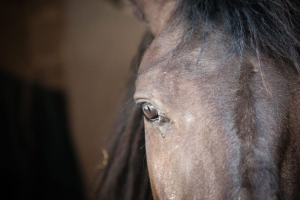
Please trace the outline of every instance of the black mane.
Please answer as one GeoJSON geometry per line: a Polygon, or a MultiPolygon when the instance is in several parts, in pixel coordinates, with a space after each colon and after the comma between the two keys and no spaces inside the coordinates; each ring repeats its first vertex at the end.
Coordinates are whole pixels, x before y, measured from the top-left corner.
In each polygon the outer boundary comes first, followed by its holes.
{"type": "Polygon", "coordinates": [[[282,0],[180,0],[178,6],[177,13],[183,19],[187,20],[191,26],[187,28],[193,31],[197,29],[208,30],[214,27],[214,24],[222,23],[224,33],[230,36],[231,40],[232,51],[241,55],[246,49],[254,51],[258,55],[265,52],[267,55],[280,60],[289,60],[293,62],[296,69],[300,71],[299,59],[300,45],[300,0],[282,0]]]}

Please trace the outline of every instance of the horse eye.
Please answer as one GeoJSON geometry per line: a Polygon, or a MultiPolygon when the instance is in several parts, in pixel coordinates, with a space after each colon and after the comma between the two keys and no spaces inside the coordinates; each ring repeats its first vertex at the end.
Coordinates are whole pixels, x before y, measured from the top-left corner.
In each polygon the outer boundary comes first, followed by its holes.
{"type": "Polygon", "coordinates": [[[153,121],[159,120],[159,116],[158,111],[151,103],[147,102],[145,103],[143,103],[142,106],[142,110],[144,115],[148,120],[153,121]]]}

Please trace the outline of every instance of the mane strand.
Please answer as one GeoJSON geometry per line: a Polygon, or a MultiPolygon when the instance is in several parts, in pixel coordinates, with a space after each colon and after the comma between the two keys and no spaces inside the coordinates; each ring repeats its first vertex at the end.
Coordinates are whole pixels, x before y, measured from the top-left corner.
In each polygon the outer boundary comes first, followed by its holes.
{"type": "Polygon", "coordinates": [[[112,137],[109,144],[109,159],[107,165],[100,173],[95,192],[95,199],[116,200],[122,199],[123,200],[148,200],[152,199],[152,196],[149,177],[145,157],[146,152],[145,149],[145,136],[142,110],[137,108],[132,98],[134,92],[137,70],[143,54],[153,38],[150,33],[146,33],[140,45],[138,53],[132,62],[131,71],[131,75],[125,99],[128,100],[117,121],[118,126],[113,130],[112,137]]]}
{"type": "Polygon", "coordinates": [[[196,29],[209,30],[217,24],[222,24],[224,33],[230,37],[232,49],[237,54],[242,55],[245,49],[249,49],[254,52],[267,54],[278,60],[289,60],[293,62],[296,70],[300,71],[299,57],[300,47],[300,1],[280,0],[194,0],[179,0],[177,12],[180,16],[180,18],[188,21],[190,25],[189,29],[196,30],[196,29]]]}

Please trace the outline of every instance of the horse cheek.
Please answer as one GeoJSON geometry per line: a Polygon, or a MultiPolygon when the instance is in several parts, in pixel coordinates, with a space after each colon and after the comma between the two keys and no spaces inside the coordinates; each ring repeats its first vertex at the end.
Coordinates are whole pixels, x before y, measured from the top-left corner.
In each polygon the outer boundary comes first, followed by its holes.
{"type": "Polygon", "coordinates": [[[177,143],[172,136],[174,130],[170,128],[166,132],[166,138],[161,137],[161,132],[159,127],[148,122],[145,122],[145,129],[146,149],[147,163],[150,179],[150,181],[154,199],[177,199],[178,195],[178,191],[182,190],[179,188],[178,183],[174,180],[178,180],[176,170],[178,168],[176,164],[178,161],[178,146],[174,145],[177,143]]]}

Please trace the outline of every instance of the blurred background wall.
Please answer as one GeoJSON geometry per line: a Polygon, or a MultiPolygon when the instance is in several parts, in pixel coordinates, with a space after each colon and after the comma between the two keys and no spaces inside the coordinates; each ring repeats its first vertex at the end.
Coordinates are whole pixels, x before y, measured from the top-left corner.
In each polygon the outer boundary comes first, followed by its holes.
{"type": "Polygon", "coordinates": [[[67,26],[66,39],[68,43],[66,51],[68,55],[68,61],[66,65],[66,78],[67,82],[71,121],[75,145],[80,159],[86,182],[92,181],[97,165],[102,158],[101,148],[103,148],[106,141],[106,137],[105,133],[114,125],[113,122],[117,114],[117,110],[120,106],[122,92],[126,86],[128,71],[132,59],[136,52],[145,29],[142,23],[138,21],[130,14],[124,12],[124,10],[104,1],[94,0],[67,0],[67,26]]]}
{"type": "Polygon", "coordinates": [[[97,0],[13,0],[0,3],[0,23],[2,27],[0,33],[0,96],[0,110],[3,160],[1,167],[2,181],[7,185],[5,189],[12,199],[19,199],[29,197],[33,199],[86,199],[89,195],[99,163],[103,159],[102,150],[107,142],[109,129],[114,126],[113,121],[121,104],[121,94],[126,85],[127,75],[131,60],[136,52],[139,42],[144,31],[142,24],[121,9],[105,1],[97,0]]]}

